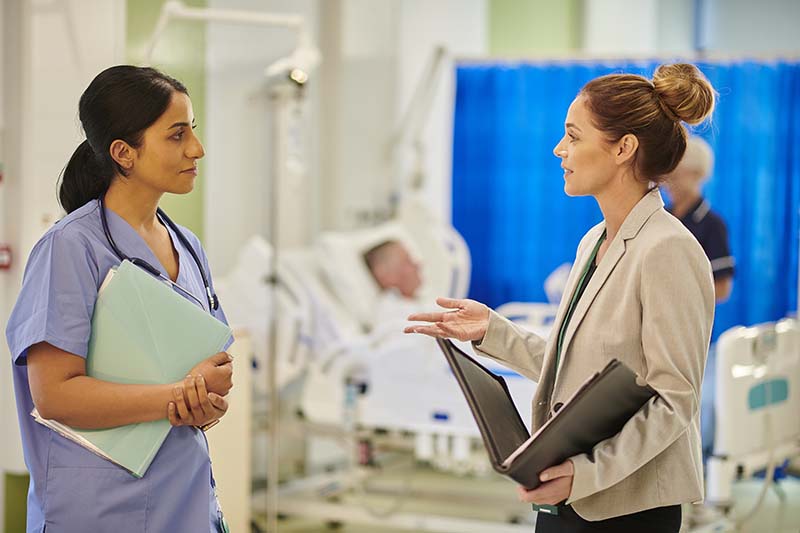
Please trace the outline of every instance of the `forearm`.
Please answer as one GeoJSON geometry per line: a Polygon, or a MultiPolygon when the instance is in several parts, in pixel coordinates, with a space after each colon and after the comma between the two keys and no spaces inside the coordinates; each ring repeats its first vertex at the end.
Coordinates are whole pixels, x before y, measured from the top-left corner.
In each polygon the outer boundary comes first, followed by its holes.
{"type": "Polygon", "coordinates": [[[493,311],[490,311],[490,319],[486,334],[480,343],[473,343],[473,347],[482,354],[497,360],[509,367],[531,379],[538,382],[540,377],[546,341],[537,335],[520,327],[493,311]]]}
{"type": "Polygon", "coordinates": [[[169,402],[173,400],[173,389],[177,384],[151,385],[121,384],[99,380],[85,375],[80,375],[68,379],[50,389],[45,397],[34,401],[41,416],[81,429],[101,429],[167,418],[167,409],[169,402]]]}

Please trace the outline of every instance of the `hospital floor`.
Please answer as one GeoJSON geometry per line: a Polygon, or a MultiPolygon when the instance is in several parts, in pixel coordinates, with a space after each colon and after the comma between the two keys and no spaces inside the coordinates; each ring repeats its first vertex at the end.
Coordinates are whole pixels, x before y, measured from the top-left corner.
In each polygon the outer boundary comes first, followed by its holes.
{"type": "MultiPolygon", "coordinates": [[[[528,507],[517,502],[513,485],[501,478],[494,476],[488,479],[462,478],[426,469],[415,472],[411,480],[412,496],[405,501],[400,513],[432,513],[464,519],[495,521],[507,524],[510,517],[521,518],[523,524],[532,523],[532,517],[528,507]],[[449,501],[436,500],[434,494],[453,494],[449,501]],[[471,499],[476,495],[492,504],[477,504],[471,499]]],[[[800,533],[800,480],[790,479],[781,482],[786,501],[782,504],[775,491],[770,489],[760,511],[736,533],[800,533]]],[[[408,533],[414,529],[400,529],[386,526],[362,525],[352,523],[326,522],[316,519],[294,517],[281,520],[278,527],[278,533],[306,533],[332,531],[340,533],[408,533]]],[[[748,480],[734,485],[735,506],[733,516],[740,516],[751,508],[757,500],[761,487],[761,480],[748,480]]],[[[342,502],[351,504],[360,509],[367,507],[378,513],[389,508],[395,498],[382,495],[373,495],[363,498],[352,495],[343,498],[342,502]]],[[[382,482],[385,488],[393,485],[399,487],[403,482],[402,474],[396,473],[397,479],[392,480],[389,475],[374,485],[378,489],[382,482]]],[[[722,533],[735,531],[729,528],[690,529],[685,527],[682,532],[701,531],[705,533],[722,533]]],[[[493,533],[493,528],[487,528],[485,533],[493,533]]],[[[314,506],[313,500],[308,500],[309,507],[314,506]]]]}

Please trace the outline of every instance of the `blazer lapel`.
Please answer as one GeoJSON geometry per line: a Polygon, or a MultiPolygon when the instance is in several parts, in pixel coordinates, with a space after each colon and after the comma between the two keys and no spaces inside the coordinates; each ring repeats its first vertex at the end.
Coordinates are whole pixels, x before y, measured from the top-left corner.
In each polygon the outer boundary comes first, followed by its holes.
{"type": "MultiPolygon", "coordinates": [[[[599,291],[605,283],[624,254],[626,247],[626,241],[634,238],[652,214],[662,208],[664,204],[658,189],[654,189],[645,195],[628,214],[619,231],[610,245],[589,282],[574,311],[564,336],[561,353],[561,365],[564,364],[570,343],[588,310],[599,291]]],[[[573,268],[573,273],[583,271],[600,234],[586,245],[580,261],[573,268]]],[[[563,296],[571,298],[577,284],[579,276],[575,275],[568,293],[563,296]]],[[[559,376],[558,369],[554,371],[553,391],[559,376]]],[[[564,315],[555,325],[560,328],[564,315]]]]}
{"type": "MultiPolygon", "coordinates": [[[[625,242],[619,233],[609,247],[596,269],[578,302],[565,332],[562,345],[561,356],[562,365],[572,339],[581,322],[600,289],[606,281],[625,252],[625,242]]],[[[582,264],[578,265],[581,270],[587,265],[585,260],[582,264]]],[[[596,240],[591,246],[596,245],[596,240]]]]}
{"type": "MultiPolygon", "coordinates": [[[[578,285],[582,271],[579,265],[585,265],[592,251],[593,246],[586,246],[577,253],[575,262],[570,272],[553,325],[544,356],[541,377],[536,389],[543,391],[542,398],[550,398],[556,372],[554,367],[558,341],[558,333],[565,317],[571,299],[578,285]]],[[[599,238],[606,225],[602,222],[590,231],[596,235],[594,242],[599,238]]],[[[541,413],[542,417],[537,417],[536,406],[534,406],[534,420],[541,424],[546,418],[546,412],[541,413]]]]}

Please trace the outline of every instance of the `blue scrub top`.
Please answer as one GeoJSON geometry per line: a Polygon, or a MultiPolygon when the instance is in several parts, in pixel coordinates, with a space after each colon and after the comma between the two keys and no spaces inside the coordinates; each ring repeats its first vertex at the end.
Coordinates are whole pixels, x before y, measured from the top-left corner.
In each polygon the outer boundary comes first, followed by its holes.
{"type": "MultiPolygon", "coordinates": [[[[201,431],[192,427],[173,427],[144,477],[140,479],[34,421],[29,414],[34,407],[28,380],[26,358],[28,347],[43,341],[78,356],[86,357],[94,305],[99,287],[109,269],[121,263],[110,247],[102,228],[99,201],[93,200],[56,223],[35,245],[28,260],[20,293],[8,323],[6,333],[13,361],[13,379],[25,461],[31,476],[27,510],[27,532],[55,531],[69,533],[91,531],[121,533],[218,531],[218,513],[207,441],[201,431]]],[[[166,272],[145,242],[123,218],[105,209],[110,231],[121,252],[131,257],[138,257],[166,272]]],[[[194,294],[209,309],[203,282],[196,263],[172,230],[167,228],[179,257],[179,272],[177,283],[194,294]]],[[[182,231],[197,253],[211,282],[207,258],[197,237],[182,226],[182,231]]],[[[212,314],[221,321],[227,321],[220,307],[212,314]]]]}

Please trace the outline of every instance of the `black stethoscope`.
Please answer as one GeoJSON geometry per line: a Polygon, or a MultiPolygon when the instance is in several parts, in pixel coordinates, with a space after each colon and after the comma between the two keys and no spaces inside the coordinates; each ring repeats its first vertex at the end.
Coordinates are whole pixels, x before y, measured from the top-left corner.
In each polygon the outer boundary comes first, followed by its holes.
{"type": "MultiPolygon", "coordinates": [[[[114,252],[120,260],[126,260],[168,283],[175,288],[190,297],[203,308],[203,303],[189,291],[173,281],[168,277],[160,272],[157,268],[140,258],[131,258],[122,253],[116,244],[110,232],[105,212],[104,198],[100,196],[99,201],[102,227],[109,244],[114,252]]],[[[156,214],[160,222],[171,228],[179,240],[191,255],[198,268],[204,285],[210,312],[219,309],[219,301],[217,295],[212,291],[201,262],[196,252],[187,239],[177,226],[166,214],[161,208],[157,208],[156,214]]]]}

